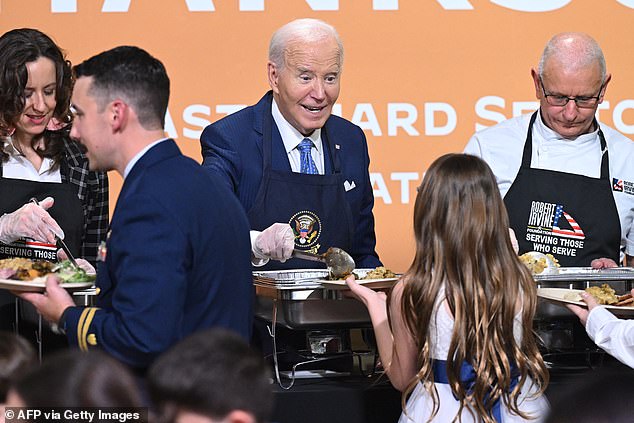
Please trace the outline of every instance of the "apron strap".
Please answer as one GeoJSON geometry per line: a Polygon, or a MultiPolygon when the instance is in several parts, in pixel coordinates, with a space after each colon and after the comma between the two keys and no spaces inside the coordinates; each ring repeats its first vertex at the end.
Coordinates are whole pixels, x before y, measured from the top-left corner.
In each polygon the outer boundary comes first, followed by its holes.
{"type": "Polygon", "coordinates": [[[522,159],[521,166],[523,168],[530,168],[532,159],[532,128],[537,116],[538,112],[536,110],[531,117],[524,146],[522,159]]]}
{"type": "Polygon", "coordinates": [[[602,159],[601,164],[601,173],[600,178],[605,179],[609,181],[609,157],[607,145],[604,135],[601,129],[599,127],[598,134],[600,140],[601,148],[602,159]]]}
{"type": "MultiPolygon", "coordinates": [[[[532,155],[532,128],[539,112],[535,111],[530,119],[526,139],[524,146],[521,164],[521,168],[525,168],[527,169],[531,167],[532,155]]],[[[605,179],[609,181],[609,161],[607,144],[603,133],[599,126],[598,122],[596,122],[598,128],[598,136],[600,141],[600,145],[602,157],[600,175],[600,179],[605,179]]]]}
{"type": "MultiPolygon", "coordinates": [[[[333,143],[331,141],[326,128],[326,125],[324,125],[321,132],[322,144],[324,148],[328,150],[328,155],[324,155],[324,160],[328,160],[328,156],[329,155],[332,163],[333,167],[333,174],[341,174],[341,166],[339,158],[339,151],[337,148],[333,148],[333,143]]],[[[324,163],[324,171],[327,168],[326,163],[324,163]]]]}
{"type": "Polygon", "coordinates": [[[263,137],[262,141],[263,161],[263,175],[267,174],[272,166],[272,123],[273,119],[272,114],[272,102],[273,100],[271,95],[271,101],[267,102],[265,109],[263,121],[263,137]]]}

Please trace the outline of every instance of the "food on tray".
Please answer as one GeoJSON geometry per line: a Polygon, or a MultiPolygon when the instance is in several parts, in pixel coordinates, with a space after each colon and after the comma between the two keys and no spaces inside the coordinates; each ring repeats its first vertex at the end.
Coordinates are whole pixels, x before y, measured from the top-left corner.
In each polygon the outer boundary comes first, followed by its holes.
{"type": "Polygon", "coordinates": [[[605,304],[609,305],[617,303],[618,299],[614,290],[607,284],[602,284],[600,287],[596,286],[590,287],[585,289],[586,292],[590,294],[596,299],[599,304],[605,304]]]}
{"type": "Polygon", "coordinates": [[[634,298],[631,293],[630,294],[626,294],[621,296],[618,296],[618,302],[613,305],[620,306],[634,306],[634,298]]]}
{"type": "MultiPolygon", "coordinates": [[[[603,284],[600,286],[595,286],[584,289],[585,291],[594,297],[598,303],[603,305],[624,306],[634,306],[634,299],[631,294],[619,295],[621,296],[616,295],[615,290],[607,284],[603,284]]],[[[572,292],[564,295],[564,300],[575,301],[583,301],[578,292],[572,292]]]]}
{"type": "Polygon", "coordinates": [[[97,277],[93,274],[87,274],[83,269],[74,267],[70,261],[66,260],[59,263],[54,263],[42,260],[34,260],[26,258],[9,258],[0,260],[0,279],[6,279],[26,281],[30,281],[43,276],[54,273],[58,275],[63,282],[92,282],[97,277]]]}
{"type": "Polygon", "coordinates": [[[368,272],[365,276],[361,278],[356,279],[380,279],[395,278],[396,274],[389,269],[383,266],[380,266],[368,272]]]}
{"type": "Polygon", "coordinates": [[[27,281],[53,272],[53,268],[54,264],[50,262],[41,260],[33,260],[26,258],[10,258],[0,260],[0,273],[4,279],[11,279],[27,281]]]}
{"type": "Polygon", "coordinates": [[[519,256],[520,259],[529,269],[534,275],[549,273],[556,273],[558,268],[560,267],[558,260],[553,255],[532,251],[519,256]]]}
{"type": "Polygon", "coordinates": [[[92,273],[91,274],[87,273],[84,269],[80,268],[76,268],[69,260],[65,260],[60,262],[54,266],[53,271],[58,275],[62,282],[76,283],[77,282],[93,282],[96,278],[96,274],[92,273]]]}
{"type": "MultiPolygon", "coordinates": [[[[384,266],[380,266],[368,271],[363,278],[357,270],[352,272],[356,280],[368,280],[383,279],[396,278],[397,276],[394,272],[384,266]]],[[[346,277],[334,277],[330,275],[325,279],[330,280],[342,280],[346,277]]]]}

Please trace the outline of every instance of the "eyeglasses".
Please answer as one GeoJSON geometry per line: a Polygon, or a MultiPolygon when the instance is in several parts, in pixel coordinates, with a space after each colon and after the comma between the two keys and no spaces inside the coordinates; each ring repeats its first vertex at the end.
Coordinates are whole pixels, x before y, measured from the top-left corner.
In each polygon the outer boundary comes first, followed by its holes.
{"type": "Polygon", "coordinates": [[[548,104],[552,106],[561,107],[565,106],[570,100],[574,101],[577,107],[582,108],[594,108],[598,103],[602,92],[604,88],[604,84],[602,84],[598,93],[596,96],[590,96],[592,97],[584,96],[570,97],[565,95],[551,94],[546,93],[541,77],[538,78],[540,82],[544,96],[548,104]]]}

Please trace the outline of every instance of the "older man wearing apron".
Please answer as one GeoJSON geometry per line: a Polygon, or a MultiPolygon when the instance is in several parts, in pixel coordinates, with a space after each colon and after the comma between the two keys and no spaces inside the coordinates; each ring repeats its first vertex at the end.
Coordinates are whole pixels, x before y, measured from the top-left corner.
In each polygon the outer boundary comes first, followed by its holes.
{"type": "MultiPolygon", "coordinates": [[[[324,267],[320,264],[291,257],[293,249],[323,254],[330,247],[340,247],[351,255],[357,268],[370,268],[382,265],[375,250],[374,216],[372,212],[374,201],[369,175],[369,156],[366,138],[359,127],[331,113],[339,94],[344,49],[336,32],[329,24],[313,19],[300,19],[283,26],[272,37],[269,53],[268,77],[271,90],[256,104],[209,125],[201,136],[203,166],[219,180],[225,181],[247,211],[252,231],[253,263],[261,270],[271,270],[324,267]]],[[[308,347],[305,334],[299,331],[281,334],[278,328],[278,337],[300,349],[308,347]]],[[[255,342],[267,352],[270,339],[267,331],[256,322],[256,332],[262,339],[255,342]]]]}
{"type": "Polygon", "coordinates": [[[481,157],[492,167],[509,213],[511,227],[516,231],[521,253],[533,250],[552,254],[562,266],[613,266],[634,254],[634,233],[631,229],[634,215],[634,143],[613,129],[598,122],[595,117],[598,106],[602,101],[611,76],[606,70],[604,57],[598,44],[585,33],[562,33],[553,37],[546,46],[537,71],[533,69],[532,74],[540,109],[535,113],[510,119],[474,134],[464,151],[481,157]]]}
{"type": "MultiPolygon", "coordinates": [[[[552,254],[562,266],[612,267],[624,261],[631,266],[634,253],[634,233],[632,226],[634,213],[634,143],[613,129],[598,122],[595,116],[612,75],[607,72],[602,51],[594,39],[583,33],[562,33],[554,36],[545,47],[538,68],[531,71],[540,109],[534,113],[510,119],[474,134],[464,152],[482,157],[491,167],[496,177],[508,211],[510,224],[516,233],[521,253],[536,251],[552,254]]],[[[557,351],[564,349],[583,352],[594,346],[575,317],[564,309],[540,303],[537,314],[536,327],[548,350],[557,351]]]]}
{"type": "Polygon", "coordinates": [[[609,156],[604,135],[599,128],[597,132],[600,142],[602,154],[600,178],[596,178],[544,169],[531,168],[532,144],[532,128],[538,112],[535,112],[531,118],[522,156],[522,165],[504,200],[509,216],[510,225],[516,232],[521,252],[540,250],[553,254],[562,266],[586,266],[594,259],[606,257],[618,263],[621,231],[618,214],[609,179],[609,156]],[[542,244],[543,248],[534,247],[542,244]]]}

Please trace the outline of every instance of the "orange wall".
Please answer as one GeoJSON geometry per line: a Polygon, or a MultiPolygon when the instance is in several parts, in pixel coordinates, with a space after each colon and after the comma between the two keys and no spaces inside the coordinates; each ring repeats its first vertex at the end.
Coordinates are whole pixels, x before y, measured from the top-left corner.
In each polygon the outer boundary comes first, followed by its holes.
{"type": "MultiPolygon", "coordinates": [[[[406,271],[412,256],[411,216],[415,189],[429,163],[443,153],[460,151],[478,126],[487,126],[536,106],[529,69],[536,65],[544,44],[554,33],[562,31],[588,31],[603,46],[612,79],[598,117],[631,137],[634,132],[634,30],[634,0],[605,0],[598,2],[591,0],[361,0],[172,0],[166,3],[152,0],[0,0],[0,32],[19,27],[36,27],[53,37],[75,63],[115,45],[132,44],[145,48],[164,62],[173,81],[168,134],[176,139],[186,155],[201,160],[198,136],[204,126],[224,116],[227,105],[253,105],[267,89],[266,64],[268,41],[274,29],[298,17],[316,17],[337,26],[345,46],[345,63],[340,101],[341,115],[363,126],[369,141],[372,176],[375,190],[378,250],[385,264],[397,271],[406,271]]],[[[113,207],[122,181],[116,174],[111,174],[111,198],[113,207]]]]}

